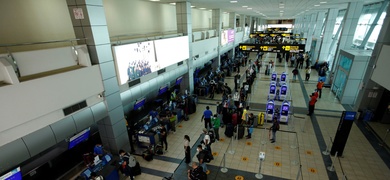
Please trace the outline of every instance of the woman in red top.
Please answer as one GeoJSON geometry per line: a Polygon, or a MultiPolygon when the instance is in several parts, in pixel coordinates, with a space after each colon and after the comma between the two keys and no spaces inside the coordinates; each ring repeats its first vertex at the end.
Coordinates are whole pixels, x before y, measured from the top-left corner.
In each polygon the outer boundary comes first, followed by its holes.
{"type": "Polygon", "coordinates": [[[316,98],[315,93],[312,93],[312,95],[310,95],[309,108],[309,113],[307,115],[311,116],[313,114],[315,106],[315,104],[317,101],[317,96],[316,98]]]}
{"type": "Polygon", "coordinates": [[[324,83],[321,79],[317,84],[317,90],[319,93],[319,98],[321,98],[322,92],[322,90],[324,83]]]}

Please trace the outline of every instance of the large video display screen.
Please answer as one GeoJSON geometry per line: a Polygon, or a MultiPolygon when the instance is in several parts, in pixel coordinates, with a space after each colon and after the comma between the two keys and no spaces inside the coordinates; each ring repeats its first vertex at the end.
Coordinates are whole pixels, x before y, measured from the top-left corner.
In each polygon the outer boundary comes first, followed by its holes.
{"type": "Polygon", "coordinates": [[[160,68],[164,68],[171,65],[187,59],[189,58],[189,49],[188,36],[181,36],[183,37],[170,38],[166,39],[156,40],[154,41],[155,45],[157,62],[158,63],[160,68]]]}
{"type": "Polygon", "coordinates": [[[140,77],[156,71],[160,69],[160,65],[156,61],[155,50],[153,41],[145,41],[147,42],[142,42],[131,44],[122,45],[113,47],[117,72],[119,80],[121,85],[133,80],[140,78],[140,77]]]}

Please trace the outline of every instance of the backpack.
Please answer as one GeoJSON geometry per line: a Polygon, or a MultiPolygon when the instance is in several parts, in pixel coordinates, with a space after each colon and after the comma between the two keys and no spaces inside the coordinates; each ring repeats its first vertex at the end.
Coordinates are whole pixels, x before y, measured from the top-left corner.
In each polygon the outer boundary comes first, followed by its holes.
{"type": "Polygon", "coordinates": [[[214,143],[215,141],[215,136],[214,131],[210,130],[209,129],[208,134],[210,138],[210,144],[214,143]]]}

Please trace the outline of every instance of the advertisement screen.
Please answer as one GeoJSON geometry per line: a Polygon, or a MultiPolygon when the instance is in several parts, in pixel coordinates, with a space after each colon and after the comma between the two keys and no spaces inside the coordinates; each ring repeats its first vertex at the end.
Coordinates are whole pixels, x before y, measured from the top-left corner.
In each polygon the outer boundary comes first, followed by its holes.
{"type": "Polygon", "coordinates": [[[22,175],[20,171],[20,167],[18,167],[9,172],[5,174],[0,177],[0,180],[22,180],[22,175]]]}
{"type": "Polygon", "coordinates": [[[134,106],[134,110],[137,110],[142,107],[145,103],[146,99],[145,98],[141,98],[143,99],[136,101],[135,105],[134,106]]]}
{"type": "Polygon", "coordinates": [[[286,90],[287,92],[287,87],[286,86],[282,86],[281,89],[281,94],[285,95],[287,93],[286,90]]]}
{"type": "Polygon", "coordinates": [[[88,139],[90,134],[90,128],[88,128],[84,130],[74,136],[70,138],[69,143],[68,149],[70,149],[74,147],[80,143],[88,139]]]}
{"type": "Polygon", "coordinates": [[[189,58],[189,49],[188,36],[181,36],[183,37],[170,38],[168,39],[154,40],[156,51],[157,65],[158,63],[160,68],[164,68],[171,65],[187,59],[189,58]]]}
{"type": "Polygon", "coordinates": [[[122,45],[113,47],[114,54],[116,67],[117,72],[120,84],[121,85],[133,80],[140,78],[140,77],[156,71],[160,69],[160,64],[156,63],[155,50],[153,41],[145,41],[147,42],[142,42],[131,44],[122,45]]]}
{"type": "Polygon", "coordinates": [[[233,30],[225,30],[221,31],[221,46],[223,46],[227,44],[228,43],[234,42],[235,38],[234,40],[235,36],[235,31],[233,30]]]}

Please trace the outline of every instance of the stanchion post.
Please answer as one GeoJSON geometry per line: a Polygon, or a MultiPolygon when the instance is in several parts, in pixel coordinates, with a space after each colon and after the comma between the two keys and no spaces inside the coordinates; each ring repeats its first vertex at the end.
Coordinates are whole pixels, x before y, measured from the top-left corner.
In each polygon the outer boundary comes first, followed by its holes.
{"type": "Polygon", "coordinates": [[[224,153],[223,160],[223,167],[221,168],[221,172],[225,173],[229,171],[228,170],[226,167],[225,160],[226,157],[224,153]]]}
{"type": "Polygon", "coordinates": [[[256,174],[255,175],[256,178],[258,179],[262,179],[263,177],[263,176],[261,173],[262,162],[265,160],[265,154],[264,152],[260,152],[259,155],[259,162],[260,160],[259,165],[258,173],[256,174]]]}
{"type": "Polygon", "coordinates": [[[297,175],[296,180],[300,180],[299,179],[301,175],[301,171],[302,165],[299,166],[301,167],[299,167],[297,175]]]}
{"type": "Polygon", "coordinates": [[[336,152],[334,158],[333,158],[331,166],[328,166],[327,169],[328,170],[332,172],[335,171],[334,168],[334,164],[335,160],[337,157],[338,152],[336,152]]]}
{"type": "Polygon", "coordinates": [[[233,148],[233,139],[234,137],[231,138],[231,143],[230,144],[231,148],[228,152],[231,154],[234,154],[235,152],[233,148]]]}
{"type": "Polygon", "coordinates": [[[330,153],[329,147],[331,146],[332,142],[332,137],[330,137],[330,140],[326,147],[326,150],[321,153],[324,155],[329,155],[330,153]]]}

